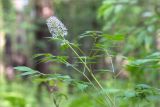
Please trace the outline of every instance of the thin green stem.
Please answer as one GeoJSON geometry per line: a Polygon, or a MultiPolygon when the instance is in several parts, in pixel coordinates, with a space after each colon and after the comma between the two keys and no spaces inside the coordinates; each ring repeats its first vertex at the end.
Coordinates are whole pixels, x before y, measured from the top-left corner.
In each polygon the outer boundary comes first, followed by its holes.
{"type": "MultiPolygon", "coordinates": [[[[98,92],[98,89],[94,84],[88,77],[84,72],[82,72],[75,67],[73,66],[71,66],[72,68],[81,74],[88,80],[91,85],[92,83],[92,85],[98,92]]],[[[63,64],[68,63],[70,62],[64,61],[65,63],[63,64]]],[[[106,101],[108,102],[107,99],[106,101]]]]}
{"type": "MultiPolygon", "coordinates": [[[[96,78],[89,68],[83,60],[79,55],[72,47],[67,41],[66,43],[75,54],[80,60],[86,68],[90,74],[96,82],[98,85],[102,90],[103,92],[104,90],[104,88],[102,86],[96,78]]],[[[108,94],[106,92],[106,95],[110,102],[112,103],[113,107],[115,107],[114,103],[108,94]]]]}
{"type": "MultiPolygon", "coordinates": [[[[97,88],[96,87],[93,83],[87,76],[87,75],[76,68],[77,67],[71,66],[72,68],[84,76],[92,85],[96,90],[97,88]]],[[[64,64],[68,63],[70,62],[68,62],[64,60],[64,64]]]]}
{"type": "Polygon", "coordinates": [[[80,73],[91,83],[93,87],[97,90],[96,86],[94,84],[87,76],[88,75],[86,75],[73,66],[71,67],[80,73]]]}
{"type": "MultiPolygon", "coordinates": [[[[115,74],[115,71],[113,62],[112,58],[106,49],[107,56],[108,55],[110,58],[110,64],[111,62],[112,70],[113,74],[115,74]]],[[[115,102],[116,104],[116,99],[114,97],[114,102],[113,100],[114,103],[114,107],[116,105],[115,102]]],[[[116,75],[112,77],[114,78],[113,79],[115,80],[116,79],[116,75]]]]}
{"type": "Polygon", "coordinates": [[[107,56],[108,55],[110,57],[110,61],[112,68],[112,72],[115,73],[115,71],[112,58],[106,49],[107,56]]]}
{"type": "Polygon", "coordinates": [[[50,97],[53,103],[56,107],[59,107],[59,103],[58,105],[57,102],[55,98],[54,97],[54,93],[52,93],[51,92],[50,97]]]}

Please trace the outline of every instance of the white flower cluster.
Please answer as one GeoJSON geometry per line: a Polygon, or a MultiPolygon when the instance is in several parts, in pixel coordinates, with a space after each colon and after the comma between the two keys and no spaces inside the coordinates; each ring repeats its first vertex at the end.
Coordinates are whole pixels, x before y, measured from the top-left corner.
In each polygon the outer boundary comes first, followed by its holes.
{"type": "Polygon", "coordinates": [[[49,17],[51,18],[48,18],[46,22],[47,22],[47,25],[49,30],[52,35],[53,38],[54,36],[54,38],[58,36],[62,36],[63,37],[67,35],[68,34],[67,29],[64,25],[57,17],[53,16],[49,17]]]}

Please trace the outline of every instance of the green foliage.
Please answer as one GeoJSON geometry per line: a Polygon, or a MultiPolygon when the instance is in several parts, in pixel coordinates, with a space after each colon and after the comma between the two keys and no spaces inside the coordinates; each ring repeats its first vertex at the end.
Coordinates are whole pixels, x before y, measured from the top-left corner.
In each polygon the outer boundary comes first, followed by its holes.
{"type": "MultiPolygon", "coordinates": [[[[83,81],[80,81],[76,79],[72,79],[68,76],[63,75],[55,73],[56,74],[45,74],[27,67],[22,66],[18,67],[15,67],[15,69],[22,72],[22,74],[20,75],[24,76],[29,75],[27,76],[32,76],[36,75],[36,78],[38,78],[38,81],[48,83],[49,87],[51,82],[52,81],[59,81],[68,82],[74,86],[81,91],[83,91],[87,89],[89,85],[93,87],[96,91],[100,90],[103,91],[104,89],[93,73],[93,72],[89,66],[90,65],[95,64],[91,61],[96,58],[96,55],[88,56],[83,56],[79,55],[79,52],[85,53],[79,47],[75,45],[64,38],[60,36],[58,36],[51,39],[53,39],[60,40],[61,44],[66,44],[69,48],[75,55],[75,64],[73,64],[72,64],[68,62],[68,58],[67,56],[63,56],[61,55],[55,56],[51,54],[38,54],[34,56],[39,62],[54,62],[61,63],[67,65],[67,67],[70,67],[75,71],[81,74],[86,80],[87,78],[87,82],[83,81]],[[80,64],[83,68],[84,69],[80,69],[75,66],[76,63],[77,65],[80,64]],[[94,79],[95,83],[90,80],[89,75],[94,79]],[[89,74],[88,76],[86,73],[86,72],[89,74]],[[80,50],[78,51],[76,49],[80,50]],[[98,86],[95,85],[97,84],[98,86]]],[[[96,31],[88,31],[83,34],[83,38],[86,37],[93,37],[93,38],[102,40],[103,42],[98,42],[99,44],[103,44],[104,42],[105,41],[117,41],[122,40],[122,37],[118,36],[120,35],[113,37],[108,37],[100,32],[96,31]]],[[[101,95],[103,96],[107,96],[106,98],[104,97],[106,100],[106,101],[108,100],[109,105],[114,105],[114,104],[107,92],[103,92],[105,93],[101,95]]],[[[54,99],[54,105],[58,106],[57,101],[58,100],[54,99]]],[[[108,49],[103,48],[104,52],[105,51],[108,49]]],[[[101,53],[101,49],[96,47],[100,51],[101,53]]],[[[91,51],[93,51],[92,48],[91,51]]],[[[93,48],[94,50],[94,45],[93,48]]],[[[108,51],[107,54],[108,56],[108,51]]],[[[114,68],[113,71],[114,73],[114,68]]],[[[99,55],[98,53],[97,55],[99,55]]],[[[55,83],[56,86],[56,82],[55,83]]],[[[82,39],[82,36],[81,37],[82,39]]]]}
{"type": "Polygon", "coordinates": [[[4,29],[5,33],[7,33],[11,34],[11,28],[13,30],[14,29],[15,31],[15,28],[14,24],[16,23],[14,23],[16,19],[16,12],[14,7],[13,6],[12,1],[8,0],[2,0],[2,5],[4,13],[3,11],[4,16],[3,14],[4,23],[3,21],[4,25],[4,29]]]}
{"type": "Polygon", "coordinates": [[[20,67],[15,67],[15,70],[17,70],[23,73],[20,74],[20,76],[31,76],[29,75],[34,76],[35,74],[34,81],[40,83],[46,82],[50,84],[51,82],[59,80],[57,81],[61,81],[64,82],[68,84],[72,84],[73,86],[77,87],[78,90],[83,91],[90,85],[89,83],[81,81],[78,81],[74,79],[71,79],[68,75],[56,74],[44,74],[40,72],[24,66],[18,66],[20,67]]]}
{"type": "Polygon", "coordinates": [[[78,38],[78,34],[82,34],[80,33],[87,31],[94,29],[92,30],[100,30],[100,26],[98,22],[97,21],[95,12],[96,12],[98,7],[101,5],[101,1],[97,0],[86,0],[82,2],[81,0],[67,0],[69,1],[63,0],[54,1],[55,5],[55,9],[56,15],[60,17],[69,30],[69,32],[70,36],[68,37],[69,39],[74,41],[78,38]],[[65,9],[62,7],[66,7],[65,9]],[[68,14],[69,13],[71,14],[68,14]]]}
{"type": "MultiPolygon", "coordinates": [[[[107,56],[111,57],[108,52],[110,45],[116,43],[116,41],[121,41],[125,38],[121,35],[116,35],[112,36],[95,31],[88,31],[80,36],[81,39],[88,37],[89,37],[100,40],[93,46],[93,50],[90,51],[98,51],[97,55],[89,56],[81,56],[80,57],[79,52],[85,53],[79,47],[74,45],[71,45],[75,43],[71,43],[64,38],[53,38],[65,44],[75,55],[75,60],[74,64],[69,63],[68,61],[69,57],[67,56],[60,55],[56,56],[49,53],[41,54],[37,54],[33,57],[36,59],[41,63],[54,62],[62,64],[64,64],[68,67],[70,67],[75,71],[79,73],[84,77],[86,78],[88,82],[82,81],[81,81],[75,77],[75,80],[74,78],[67,75],[61,74],[56,72],[52,74],[45,74],[27,67],[22,66],[18,67],[15,67],[15,69],[22,72],[21,76],[34,76],[35,74],[34,80],[39,83],[45,83],[49,85],[51,87],[55,87],[53,86],[57,85],[57,81],[62,82],[69,85],[69,84],[73,86],[77,89],[82,92],[88,91],[92,87],[94,88],[93,92],[98,92],[98,94],[93,96],[97,102],[95,103],[99,105],[101,102],[103,106],[108,104],[110,107],[114,106],[114,100],[110,99],[113,97],[117,97],[116,94],[118,95],[119,92],[122,92],[122,90],[114,88],[106,89],[104,89],[91,70],[88,66],[94,64],[94,60],[98,57],[99,58],[103,57],[101,55],[103,54],[107,56]],[[86,73],[86,72],[93,78],[95,82],[92,82],[86,73]],[[84,68],[82,69],[77,68],[79,64],[84,68]],[[108,44],[109,47],[105,47],[108,46],[104,44],[108,44]],[[79,49],[77,52],[76,49],[79,49]],[[106,99],[106,101],[103,100],[106,99]]],[[[145,100],[149,100],[149,98],[153,97],[155,98],[159,96],[159,90],[144,84],[139,84],[141,85],[137,85],[133,91],[123,91],[124,95],[123,97],[132,101],[137,102],[144,99],[145,100]]],[[[143,71],[144,66],[146,66],[146,64],[151,63],[154,65],[159,63],[159,52],[155,53],[152,53],[154,54],[148,56],[144,59],[140,59],[133,61],[132,61],[128,64],[126,68],[130,71],[135,71],[136,70],[142,73],[143,71]]],[[[53,94],[52,96],[54,105],[58,107],[60,104],[62,97],[59,98],[57,95],[53,94]]],[[[71,103],[71,106],[76,104],[76,105],[82,101],[83,103],[79,106],[91,106],[88,104],[84,103],[84,101],[88,101],[88,100],[84,98],[80,98],[80,99],[76,101],[76,100],[71,103]]],[[[113,67],[111,70],[114,74],[114,69],[113,67]]],[[[112,68],[113,66],[113,63],[111,63],[112,68]]],[[[109,59],[112,61],[112,58],[109,59]]],[[[102,71],[106,71],[105,69],[102,71]]],[[[155,68],[152,69],[155,70],[155,68]]],[[[91,103],[93,103],[92,100],[91,103]]],[[[101,70],[103,69],[98,69],[101,70]]]]}
{"type": "Polygon", "coordinates": [[[103,28],[103,30],[108,33],[111,34],[121,34],[125,35],[125,41],[122,47],[121,46],[122,51],[123,49],[122,54],[129,54],[139,56],[143,56],[153,51],[154,51],[154,40],[156,37],[157,33],[156,33],[159,27],[158,21],[159,19],[159,14],[156,10],[155,7],[157,7],[157,1],[136,0],[132,1],[128,0],[104,0],[98,11],[98,17],[101,21],[102,18],[103,28]]]}
{"type": "MultiPolygon", "coordinates": [[[[159,82],[160,54],[159,52],[151,53],[155,51],[154,40],[159,27],[158,22],[159,18],[158,13],[152,8],[156,5],[157,1],[136,0],[132,1],[128,0],[104,0],[104,1],[98,11],[98,18],[102,19],[103,27],[104,32],[98,31],[92,31],[89,29],[99,29],[99,25],[94,14],[100,2],[96,0],[77,1],[71,0],[59,0],[54,2],[58,5],[56,5],[56,10],[59,16],[66,16],[62,17],[68,28],[73,30],[68,32],[73,36],[63,37],[59,35],[55,38],[49,37],[49,40],[57,43],[58,49],[63,50],[57,54],[59,55],[53,55],[50,53],[35,54],[34,59],[39,63],[52,63],[62,65],[61,73],[55,70],[50,74],[46,74],[28,67],[22,66],[15,67],[15,70],[20,71],[20,76],[33,77],[32,80],[38,84],[42,83],[50,87],[49,93],[53,102],[53,104],[57,107],[62,106],[67,107],[117,107],[115,106],[124,107],[136,107],[134,106],[145,107],[147,106],[154,107],[159,104],[158,102],[160,94],[159,89],[159,82]],[[117,53],[127,56],[125,58],[118,62],[116,58],[117,53]],[[68,87],[74,95],[70,95],[66,91],[68,87]],[[121,72],[128,73],[127,77],[123,77],[123,74],[121,75],[121,72]],[[85,30],[89,30],[80,35],[76,36],[76,35],[85,30]],[[127,64],[124,68],[123,60],[127,62],[127,64]],[[65,10],[61,7],[68,7],[65,10]],[[71,11],[71,15],[67,14],[71,11]],[[117,67],[113,66],[117,63],[117,67]],[[116,78],[120,75],[122,77],[116,78]],[[148,54],[152,55],[147,56],[148,54]]],[[[25,107],[27,100],[20,97],[4,96],[4,100],[10,102],[13,106],[17,104],[25,107]],[[23,103],[18,104],[17,99],[23,103]]],[[[31,28],[26,23],[23,23],[23,27],[27,29],[31,28]]],[[[43,97],[49,94],[45,94],[43,97]]]]}
{"type": "Polygon", "coordinates": [[[28,67],[22,66],[18,66],[20,67],[16,67],[13,69],[20,71],[22,71],[21,75],[20,73],[21,76],[32,75],[38,74],[38,71],[36,71],[28,67]]]}
{"type": "MultiPolygon", "coordinates": [[[[122,56],[127,56],[125,59],[126,66],[121,70],[126,69],[129,74],[130,75],[127,80],[131,83],[127,83],[127,81],[123,81],[128,84],[129,89],[133,89],[131,88],[136,84],[140,84],[141,85],[137,85],[132,91],[124,91],[127,89],[124,89],[123,93],[125,93],[125,102],[124,104],[122,98],[119,102],[120,107],[128,107],[128,105],[135,106],[146,107],[144,106],[154,106],[157,104],[152,100],[148,98],[152,98],[158,100],[159,96],[159,94],[158,89],[154,88],[153,87],[159,87],[159,74],[159,60],[160,62],[159,56],[160,56],[159,52],[154,52],[157,51],[155,47],[158,44],[155,44],[155,39],[157,38],[157,34],[159,27],[158,21],[159,19],[159,13],[156,8],[158,2],[156,1],[136,0],[132,1],[128,0],[104,0],[98,11],[98,15],[99,21],[100,19],[103,24],[103,31],[109,33],[107,34],[115,35],[120,34],[124,35],[123,37],[123,41],[116,47],[109,48],[113,50],[114,51],[119,53],[117,54],[122,54],[122,56]],[[149,100],[149,103],[144,102],[141,101],[145,99],[149,100]],[[139,83],[151,84],[154,86],[152,87],[150,86],[139,83]],[[150,105],[148,104],[153,103],[150,105]],[[147,54],[152,54],[150,55],[147,54]]],[[[106,45],[99,45],[98,43],[98,47],[101,47],[102,50],[106,45]]],[[[120,66],[121,62],[116,65],[120,66]]],[[[114,38],[116,36],[110,36],[114,38]]],[[[111,44],[107,47],[112,46],[111,44]]],[[[119,69],[118,67],[114,69],[119,69]]],[[[111,37],[109,36],[107,35],[107,37],[111,37]]]]}
{"type": "Polygon", "coordinates": [[[7,93],[3,95],[4,100],[9,101],[7,102],[11,102],[9,103],[14,107],[25,107],[26,106],[26,102],[23,96],[18,95],[18,93],[7,93]]]}
{"type": "Polygon", "coordinates": [[[48,62],[52,62],[50,61],[54,62],[61,63],[66,63],[68,58],[67,56],[55,56],[51,54],[47,53],[48,54],[37,54],[33,57],[36,59],[41,62],[45,62],[43,63],[48,62]]]}
{"type": "MultiPolygon", "coordinates": [[[[19,78],[11,82],[4,80],[3,83],[1,78],[0,81],[0,107],[34,107],[32,106],[36,107],[40,107],[40,104],[36,97],[37,91],[37,85],[32,83],[32,84],[28,82],[23,82],[23,86],[22,84],[22,80],[19,78]]],[[[43,102],[40,103],[45,105],[47,104],[49,99],[48,98],[44,96],[42,99],[43,99],[43,102]]],[[[47,95],[47,92],[45,91],[42,92],[47,95]]],[[[48,107],[51,107],[49,104],[48,107]]]]}
{"type": "Polygon", "coordinates": [[[139,70],[140,71],[141,69],[141,72],[146,71],[151,71],[149,72],[158,70],[159,66],[160,57],[160,53],[159,52],[155,52],[157,53],[154,53],[142,59],[138,59],[130,61],[130,62],[127,66],[127,68],[131,71],[133,70],[131,69],[136,69],[138,71],[139,70]]]}
{"type": "Polygon", "coordinates": [[[139,100],[144,101],[142,100],[149,101],[150,102],[154,100],[158,100],[160,96],[159,97],[160,93],[159,89],[157,89],[148,85],[144,84],[138,84],[140,85],[136,85],[134,90],[132,91],[126,91],[124,96],[122,96],[126,99],[133,100],[141,101],[139,100]],[[153,99],[154,98],[156,99],[153,99]]]}
{"type": "MultiPolygon", "coordinates": [[[[142,59],[138,59],[130,60],[126,67],[126,69],[132,73],[133,75],[137,75],[138,76],[139,74],[144,75],[149,73],[151,75],[149,76],[153,75],[153,77],[154,78],[150,77],[151,79],[149,80],[150,79],[146,80],[150,82],[155,80],[152,79],[155,78],[157,77],[155,76],[159,74],[158,73],[160,66],[159,62],[160,60],[160,53],[158,52],[156,52],[148,56],[146,56],[146,57],[142,59]]],[[[145,80],[145,78],[141,78],[141,79],[139,78],[138,80],[145,80]]],[[[136,76],[135,80],[137,78],[136,76]]]]}
{"type": "Polygon", "coordinates": [[[74,106],[79,107],[93,107],[94,106],[94,102],[87,96],[80,96],[76,98],[75,98],[69,106],[70,107],[76,107],[74,106]]]}

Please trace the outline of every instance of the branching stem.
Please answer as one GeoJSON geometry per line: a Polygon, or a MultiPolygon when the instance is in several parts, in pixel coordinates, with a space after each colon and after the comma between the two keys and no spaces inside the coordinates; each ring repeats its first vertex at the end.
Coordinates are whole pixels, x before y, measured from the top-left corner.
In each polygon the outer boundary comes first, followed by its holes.
{"type": "MultiPolygon", "coordinates": [[[[96,78],[85,62],[83,60],[79,55],[74,49],[67,41],[66,44],[69,46],[70,49],[75,53],[76,56],[79,58],[79,59],[83,64],[86,68],[92,77],[93,77],[93,78],[96,82],[102,91],[104,91],[104,89],[100,83],[99,82],[96,78]]],[[[115,107],[115,105],[114,102],[112,100],[109,95],[106,93],[106,95],[108,99],[111,103],[113,105],[113,107],[115,107]]],[[[64,41],[65,41],[65,38],[64,38],[64,41]]],[[[88,77],[87,78],[88,78],[88,77]]],[[[106,98],[106,97],[105,97],[106,98]]],[[[107,100],[107,99],[106,100],[107,100]]]]}

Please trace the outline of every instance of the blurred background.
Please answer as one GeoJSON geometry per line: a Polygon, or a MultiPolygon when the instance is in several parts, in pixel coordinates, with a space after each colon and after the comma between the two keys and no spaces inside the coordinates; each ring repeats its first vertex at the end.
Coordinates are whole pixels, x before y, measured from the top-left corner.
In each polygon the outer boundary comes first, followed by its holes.
{"type": "MultiPolygon", "coordinates": [[[[95,72],[96,77],[101,81],[110,89],[112,93],[120,94],[129,90],[134,90],[135,85],[143,83],[160,89],[160,82],[160,53],[160,0],[0,0],[0,107],[54,107],[50,99],[48,91],[46,87],[36,83],[29,78],[26,77],[22,78],[16,76],[17,72],[14,71],[14,67],[19,66],[27,66],[45,73],[50,73],[55,72],[64,73],[64,70],[70,76],[74,75],[78,78],[83,80],[83,78],[68,68],[67,69],[62,65],[55,63],[38,63],[33,59],[33,55],[40,53],[50,53],[57,55],[63,53],[58,47],[56,42],[50,41],[45,37],[51,37],[46,24],[46,19],[54,15],[58,17],[66,26],[68,29],[69,34],[67,38],[73,42],[78,40],[79,35],[87,31],[102,31],[109,35],[123,35],[124,40],[117,43],[115,47],[110,47],[111,52],[113,55],[113,61],[116,73],[118,77],[116,81],[112,80],[112,76],[107,72],[95,72]],[[137,64],[140,64],[135,67],[126,67],[125,65],[132,61],[137,64]],[[154,56],[153,60],[145,60],[150,55],[154,56]]],[[[82,93],[75,89],[73,87],[63,83],[59,83],[56,90],[63,92],[68,96],[67,100],[64,99],[61,106],[64,107],[104,107],[101,105],[96,105],[94,101],[90,99],[91,92],[82,93]]],[[[119,101],[119,107],[159,107],[159,97],[157,96],[148,101],[142,101],[140,106],[136,105],[135,101],[125,100],[119,101]]],[[[100,68],[106,68],[110,69],[111,67],[106,57],[96,60],[98,63],[93,66],[93,69],[100,68]]],[[[87,38],[79,41],[83,50],[87,53],[90,48],[91,48],[93,40],[87,38]]],[[[70,56],[74,56],[68,50],[67,55],[70,56]]]]}

